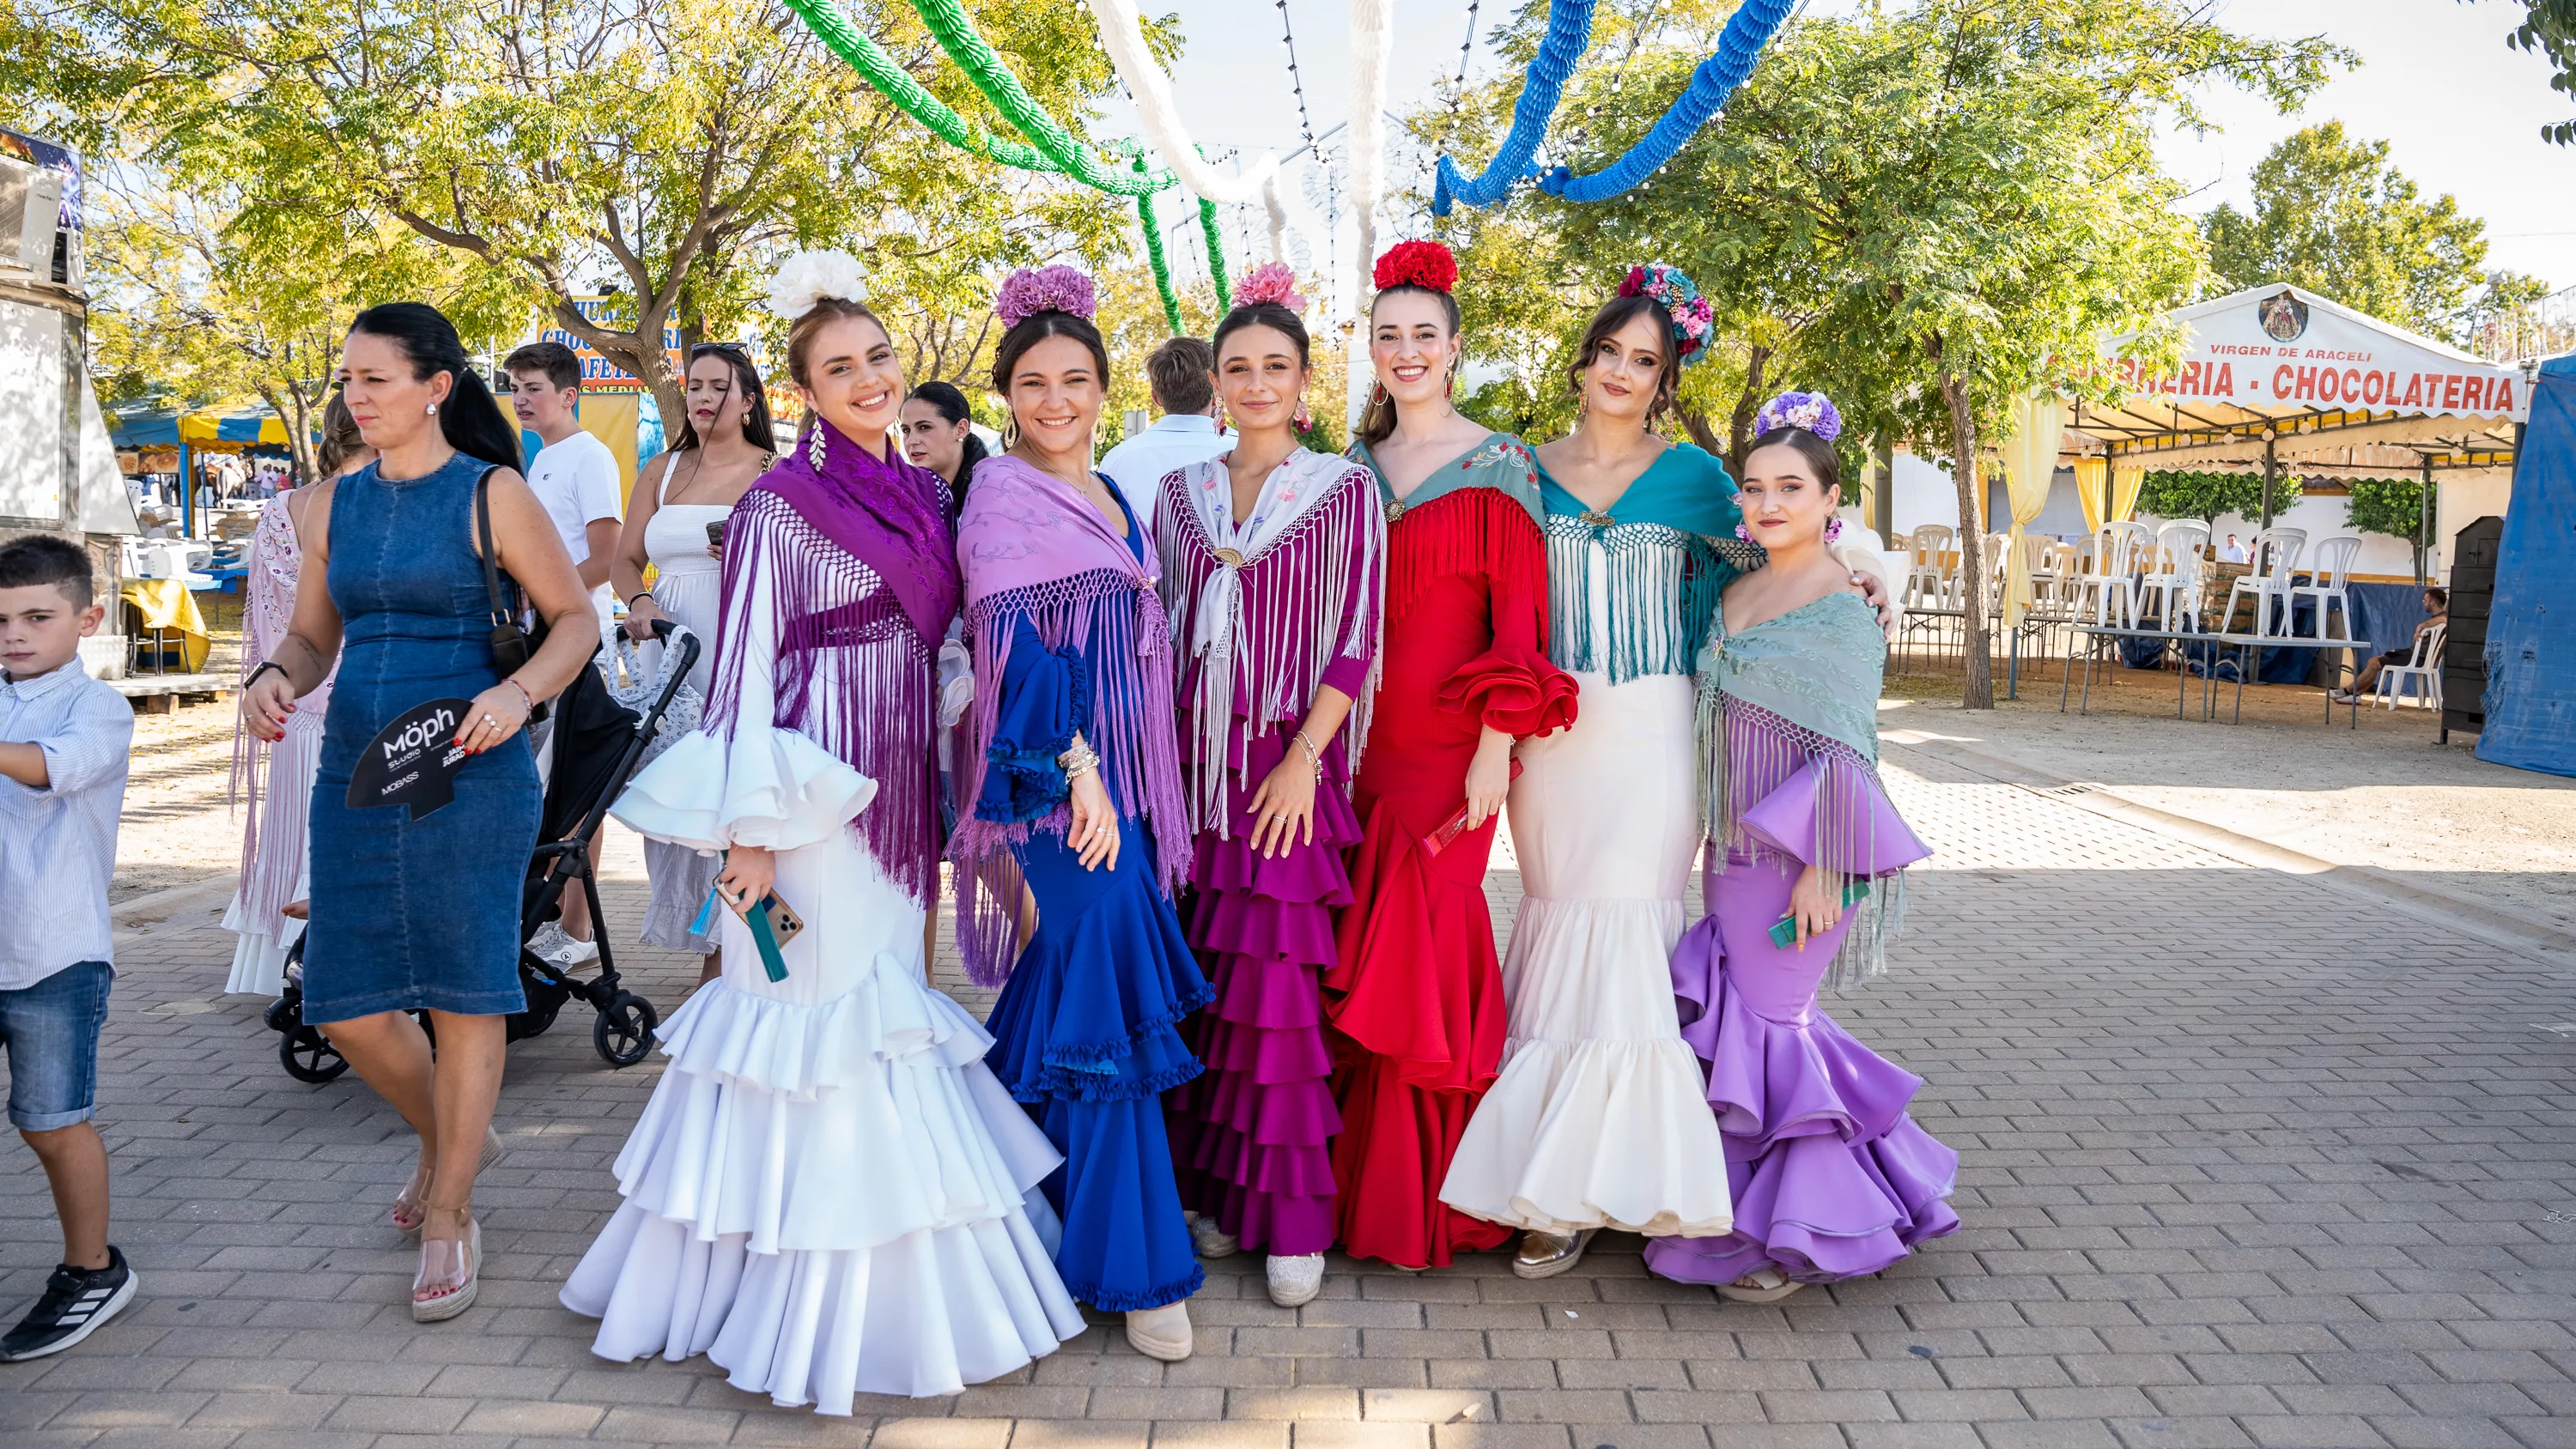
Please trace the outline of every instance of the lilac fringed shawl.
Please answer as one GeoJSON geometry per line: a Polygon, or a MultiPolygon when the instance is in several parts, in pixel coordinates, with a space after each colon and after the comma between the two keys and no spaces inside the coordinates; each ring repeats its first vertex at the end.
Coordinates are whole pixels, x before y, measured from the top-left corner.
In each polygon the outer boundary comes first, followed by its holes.
{"type": "Polygon", "coordinates": [[[1164,478],[1156,515],[1164,593],[1184,662],[1181,672],[1192,731],[1180,744],[1197,829],[1229,832],[1226,777],[1230,767],[1239,780],[1250,739],[1305,716],[1322,684],[1335,681],[1355,700],[1344,730],[1352,778],[1368,731],[1380,638],[1386,527],[1372,475],[1364,464],[1299,448],[1265,479],[1249,518],[1235,523],[1231,474],[1224,459],[1191,465],[1164,478]]]}
{"type": "Polygon", "coordinates": [[[773,726],[797,732],[880,786],[850,827],[887,875],[927,908],[938,892],[938,786],[933,748],[934,660],[961,593],[945,513],[945,484],[902,458],[889,436],[887,458],[876,458],[819,419],[813,425],[827,429],[825,467],[818,473],[801,445],[792,449],[745,493],[728,520],[722,579],[723,606],[704,727],[730,738],[740,713],[747,636],[759,636],[747,615],[764,571],[770,585],[768,631],[776,640],[773,726]]]}
{"type": "MultiPolygon", "coordinates": [[[[959,801],[979,800],[999,710],[1002,681],[1017,630],[1025,623],[1048,649],[1080,651],[1090,670],[1091,718],[1083,723],[1084,740],[1100,755],[1102,776],[1122,810],[1141,818],[1152,837],[1164,889],[1175,890],[1190,864],[1190,829],[1173,728],[1174,673],[1169,623],[1156,587],[1159,570],[1131,553],[1129,544],[1076,488],[1016,458],[1001,455],[979,464],[959,521],[958,540],[976,685],[957,793],[959,801]]],[[[957,869],[958,937],[969,976],[980,984],[995,985],[1007,974],[1016,891],[1006,890],[1008,848],[1036,831],[1064,832],[1070,811],[1062,805],[1038,820],[1007,824],[960,816],[948,852],[957,869]]]]}

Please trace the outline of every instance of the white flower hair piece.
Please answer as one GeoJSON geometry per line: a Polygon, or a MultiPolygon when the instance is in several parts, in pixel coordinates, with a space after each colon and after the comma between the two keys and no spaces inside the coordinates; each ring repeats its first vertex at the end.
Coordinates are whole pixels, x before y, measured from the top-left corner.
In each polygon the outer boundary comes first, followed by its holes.
{"type": "Polygon", "coordinates": [[[856,257],[843,250],[827,249],[795,252],[781,261],[769,284],[767,301],[772,314],[793,323],[828,298],[860,302],[867,296],[866,269],[856,257]]]}

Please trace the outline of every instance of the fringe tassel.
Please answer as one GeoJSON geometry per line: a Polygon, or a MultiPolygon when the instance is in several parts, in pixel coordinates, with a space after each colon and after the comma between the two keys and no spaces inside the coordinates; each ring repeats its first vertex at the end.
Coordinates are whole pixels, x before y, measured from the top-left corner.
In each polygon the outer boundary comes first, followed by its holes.
{"type": "Polygon", "coordinates": [[[1007,825],[974,819],[997,726],[1003,670],[1024,617],[1048,649],[1077,649],[1090,669],[1093,706],[1083,736],[1102,761],[1098,768],[1118,810],[1143,821],[1153,837],[1162,889],[1175,892],[1190,865],[1190,810],[1180,775],[1173,711],[1175,692],[1169,623],[1160,596],[1134,576],[1104,568],[986,596],[970,607],[967,620],[977,682],[964,759],[958,762],[960,815],[947,852],[958,868],[958,925],[970,978],[994,986],[1007,974],[1010,912],[1017,904],[1016,890],[1005,902],[991,898],[993,868],[1034,831],[1061,833],[1070,822],[1064,806],[1040,820],[1007,825]]]}
{"type": "Polygon", "coordinates": [[[1330,665],[1340,657],[1368,658],[1371,670],[1344,729],[1350,777],[1355,779],[1372,709],[1382,625],[1378,601],[1385,554],[1385,527],[1367,470],[1353,466],[1328,497],[1310,507],[1266,548],[1244,560],[1223,604],[1211,604],[1207,584],[1223,565],[1196,507],[1164,500],[1187,520],[1161,530],[1162,579],[1176,640],[1189,649],[1202,631],[1201,609],[1224,606],[1231,614],[1211,648],[1197,658],[1191,707],[1194,729],[1183,757],[1195,830],[1231,831],[1226,803],[1228,770],[1241,781],[1243,757],[1254,737],[1305,717],[1330,665]]]}
{"type": "Polygon", "coordinates": [[[849,827],[885,873],[925,908],[935,904],[938,886],[939,791],[934,748],[934,662],[893,592],[873,570],[832,542],[774,492],[757,489],[736,506],[727,534],[713,682],[703,724],[731,739],[745,681],[744,635],[756,580],[768,577],[772,632],[777,642],[772,677],[774,727],[798,732],[882,787],[849,827]]]}
{"type": "Polygon", "coordinates": [[[1691,674],[1694,655],[1725,585],[1739,573],[1709,539],[1664,525],[1638,522],[1597,530],[1577,516],[1551,515],[1546,523],[1552,659],[1560,668],[1605,673],[1614,685],[1650,675],[1691,674]],[[1594,618],[1594,586],[1597,572],[1607,606],[1606,617],[1594,618]],[[1600,544],[1597,570],[1593,543],[1600,544]]]}
{"type": "Polygon", "coordinates": [[[1547,648],[1547,544],[1524,504],[1498,488],[1462,487],[1405,512],[1389,532],[1384,622],[1390,631],[1401,622],[1426,589],[1441,578],[1459,574],[1480,575],[1488,581],[1495,614],[1528,608],[1539,620],[1541,650],[1547,648]]]}

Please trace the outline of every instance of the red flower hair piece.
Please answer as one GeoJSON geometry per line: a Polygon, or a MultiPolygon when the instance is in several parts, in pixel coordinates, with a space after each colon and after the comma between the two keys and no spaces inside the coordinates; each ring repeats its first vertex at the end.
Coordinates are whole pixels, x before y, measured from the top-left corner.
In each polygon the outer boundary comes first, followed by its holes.
{"type": "Polygon", "coordinates": [[[1374,285],[1379,292],[1400,286],[1418,286],[1446,294],[1453,290],[1458,274],[1457,261],[1448,247],[1435,241],[1409,240],[1395,244],[1376,260],[1373,277],[1374,285]]]}

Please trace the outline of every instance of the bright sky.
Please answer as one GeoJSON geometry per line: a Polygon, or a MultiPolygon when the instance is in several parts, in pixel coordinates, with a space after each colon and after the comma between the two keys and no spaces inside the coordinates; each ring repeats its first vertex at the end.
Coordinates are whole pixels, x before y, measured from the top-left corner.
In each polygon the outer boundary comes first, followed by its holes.
{"type": "MultiPolygon", "coordinates": [[[[2549,146],[2538,138],[2541,125],[2576,116],[2576,99],[2549,90],[2544,62],[2503,45],[2523,7],[2507,0],[2221,0],[2226,22],[2247,32],[2284,36],[2321,32],[2358,53],[2360,63],[2321,90],[2298,116],[2282,117],[2232,92],[2212,101],[2223,130],[2205,137],[2169,136],[2166,165],[2195,189],[2190,206],[2199,211],[2224,201],[2247,204],[2247,173],[2274,142],[2305,124],[2339,117],[2358,135],[2391,142],[2394,162],[2429,194],[2449,193],[2489,224],[2490,264],[2535,273],[2561,287],[2576,285],[2576,149],[2549,146]]],[[[1288,149],[1300,144],[1274,0],[1159,0],[1146,8],[1180,15],[1189,44],[1175,86],[1184,118],[1204,146],[1288,149]]],[[[1398,33],[1389,107],[1401,113],[1442,76],[1454,75],[1467,26],[1466,0],[1404,0],[1393,5],[1398,33]]],[[[1349,9],[1343,0],[1287,0],[1309,111],[1319,134],[1344,118],[1349,9]]],[[[1480,74],[1492,71],[1484,32],[1514,9],[1515,0],[1482,0],[1474,65],[1480,74]]],[[[1848,9],[1852,0],[1808,0],[1819,11],[1848,9]]]]}

